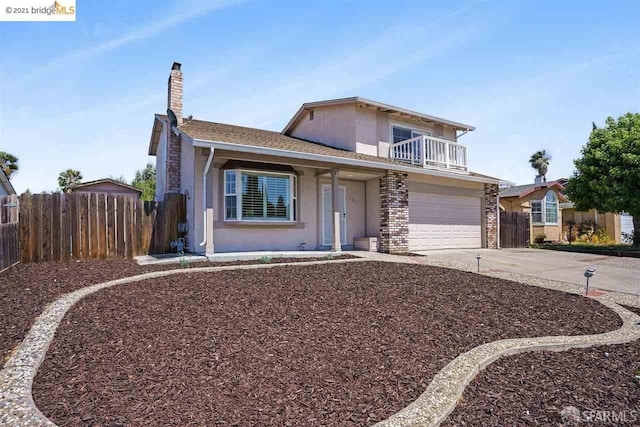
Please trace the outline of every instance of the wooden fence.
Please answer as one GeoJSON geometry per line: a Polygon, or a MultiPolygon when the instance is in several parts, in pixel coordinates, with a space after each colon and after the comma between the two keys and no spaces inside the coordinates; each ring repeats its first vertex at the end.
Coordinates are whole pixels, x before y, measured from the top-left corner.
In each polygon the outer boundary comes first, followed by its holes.
{"type": "Polygon", "coordinates": [[[18,207],[18,198],[14,195],[9,196],[0,196],[0,271],[14,264],[19,261],[18,207]]]}
{"type": "Polygon", "coordinates": [[[45,194],[21,195],[19,201],[19,232],[20,248],[19,253],[21,262],[32,262],[95,258],[131,258],[138,255],[171,252],[170,243],[179,237],[177,224],[186,222],[185,198],[181,195],[167,195],[163,202],[148,202],[136,200],[131,197],[84,193],[71,193],[69,194],[45,194]]]}
{"type": "Polygon", "coordinates": [[[528,247],[530,243],[530,213],[501,211],[500,214],[500,246],[503,248],[517,248],[528,247]]]}

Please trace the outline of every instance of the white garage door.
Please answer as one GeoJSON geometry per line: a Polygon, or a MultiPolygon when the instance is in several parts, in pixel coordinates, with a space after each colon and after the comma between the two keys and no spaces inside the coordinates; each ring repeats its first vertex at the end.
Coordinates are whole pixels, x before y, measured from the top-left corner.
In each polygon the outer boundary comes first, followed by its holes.
{"type": "Polygon", "coordinates": [[[476,197],[451,196],[427,193],[418,193],[410,192],[409,197],[409,250],[421,250],[455,248],[481,248],[481,199],[476,197]]]}

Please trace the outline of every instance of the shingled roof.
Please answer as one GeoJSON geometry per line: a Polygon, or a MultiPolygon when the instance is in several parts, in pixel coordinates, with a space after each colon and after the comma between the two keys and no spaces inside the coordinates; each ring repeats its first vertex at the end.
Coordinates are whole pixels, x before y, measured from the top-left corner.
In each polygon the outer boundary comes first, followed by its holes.
{"type": "MultiPolygon", "coordinates": [[[[420,166],[412,165],[391,159],[343,150],[322,144],[285,135],[279,132],[220,123],[185,118],[183,124],[178,126],[179,130],[190,138],[197,140],[219,142],[248,146],[268,148],[292,152],[310,154],[379,163],[381,168],[389,167],[394,170],[393,166],[404,169],[409,168],[414,169],[418,172],[426,170],[420,166]]],[[[452,177],[459,175],[461,179],[467,176],[490,180],[499,180],[496,178],[472,172],[466,174],[451,172],[452,177]]],[[[157,114],[156,117],[168,121],[167,115],[157,114]]],[[[150,154],[155,155],[155,150],[150,146],[150,154]]],[[[437,172],[446,172],[441,169],[437,172]]]]}
{"type": "Polygon", "coordinates": [[[550,182],[534,183],[522,185],[512,186],[500,191],[499,196],[500,198],[517,197],[523,197],[531,193],[540,189],[548,188],[557,187],[561,190],[564,188],[559,181],[552,181],[550,182]]]}

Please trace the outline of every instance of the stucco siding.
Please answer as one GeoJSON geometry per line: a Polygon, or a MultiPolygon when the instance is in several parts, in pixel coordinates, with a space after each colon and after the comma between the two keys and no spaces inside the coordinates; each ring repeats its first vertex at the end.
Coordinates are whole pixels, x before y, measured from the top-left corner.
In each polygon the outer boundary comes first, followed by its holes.
{"type": "Polygon", "coordinates": [[[196,188],[196,182],[199,182],[201,188],[201,180],[198,178],[202,175],[197,173],[196,168],[196,159],[201,152],[201,148],[195,148],[190,144],[184,142],[181,146],[181,161],[180,174],[181,172],[180,183],[181,187],[180,190],[181,194],[188,195],[186,205],[187,221],[189,228],[189,236],[194,236],[194,238],[188,239],[188,246],[191,251],[195,251],[196,229],[197,223],[195,214],[199,211],[202,216],[202,210],[197,210],[195,204],[198,199],[195,195],[198,190],[201,196],[201,189],[196,188]]]}
{"type": "Polygon", "coordinates": [[[216,252],[254,251],[265,250],[297,250],[299,243],[306,242],[305,249],[315,249],[317,245],[317,180],[312,169],[303,169],[299,171],[303,174],[299,177],[299,222],[294,225],[286,225],[274,223],[266,224],[249,224],[225,222],[223,216],[223,171],[217,168],[212,170],[210,176],[216,180],[211,184],[213,194],[211,199],[214,215],[213,238],[216,252]]]}
{"type": "Polygon", "coordinates": [[[380,229],[380,197],[379,193],[380,183],[380,179],[372,179],[365,182],[366,190],[366,210],[365,214],[366,230],[366,237],[379,237],[380,229]]]}
{"type": "Polygon", "coordinates": [[[357,108],[356,113],[356,151],[363,154],[378,155],[378,146],[377,115],[376,111],[357,108]]]}
{"type": "Polygon", "coordinates": [[[166,187],[166,159],[167,155],[166,150],[167,146],[166,141],[166,132],[164,124],[162,131],[160,134],[157,150],[156,157],[156,185],[155,200],[162,200],[164,196],[166,187]]]}
{"type": "Polygon", "coordinates": [[[331,106],[319,107],[314,108],[314,118],[310,121],[310,112],[307,110],[290,133],[291,136],[303,139],[328,145],[334,147],[351,151],[356,151],[356,108],[354,104],[343,104],[331,106]]]}

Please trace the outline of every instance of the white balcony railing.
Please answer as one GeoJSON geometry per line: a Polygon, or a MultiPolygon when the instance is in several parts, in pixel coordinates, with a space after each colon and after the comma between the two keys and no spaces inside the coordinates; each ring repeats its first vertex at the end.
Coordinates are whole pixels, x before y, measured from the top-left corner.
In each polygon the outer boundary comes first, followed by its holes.
{"type": "Polygon", "coordinates": [[[467,170],[467,146],[455,142],[429,136],[419,136],[414,138],[395,143],[391,145],[391,158],[400,161],[424,167],[432,166],[450,169],[467,170]]]}

